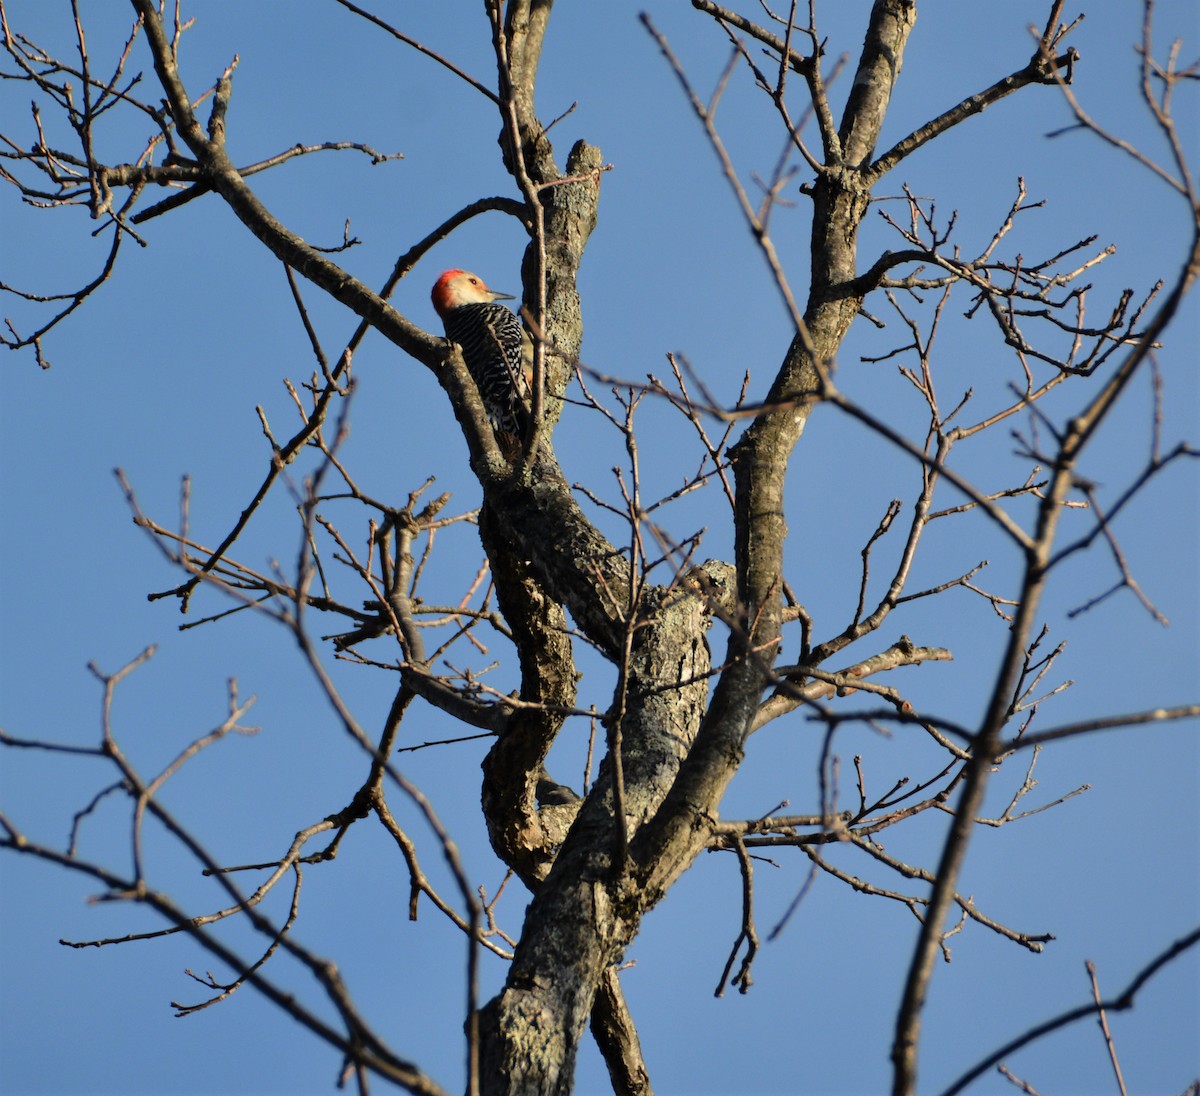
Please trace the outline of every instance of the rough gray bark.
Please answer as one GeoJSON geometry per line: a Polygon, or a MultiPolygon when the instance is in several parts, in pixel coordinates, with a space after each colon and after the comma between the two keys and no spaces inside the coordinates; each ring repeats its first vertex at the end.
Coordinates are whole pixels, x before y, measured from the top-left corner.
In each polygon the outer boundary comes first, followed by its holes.
{"type": "MultiPolygon", "coordinates": [[[[756,419],[732,454],[736,478],[736,564],[711,568],[706,597],[653,588],[639,601],[622,724],[625,816],[629,845],[628,864],[614,868],[615,830],[611,760],[607,763],[529,908],[506,990],[486,1008],[482,1026],[484,1091],[492,1093],[569,1093],[576,1051],[601,982],[648,913],[710,839],[723,792],[742,759],[744,742],[768,677],[781,624],[783,546],[786,538],[783,497],[788,461],[820,392],[820,369],[829,368],[862,300],[844,289],[856,276],[856,236],[870,193],[863,181],[917,12],[908,0],[881,0],[873,9],[856,85],[840,128],[837,158],[818,179],[814,195],[811,298],[800,330],[775,378],[767,402],[783,406],[756,419]],[[703,684],[683,685],[709,665],[703,634],[715,601],[734,625],[710,704],[703,684]]],[[[548,462],[534,472],[542,481],[532,488],[510,482],[492,490],[504,500],[491,513],[504,516],[544,589],[567,605],[589,637],[616,659],[622,621],[613,618],[608,591],[626,592],[631,581],[624,559],[596,538],[548,462]],[[543,535],[555,526],[567,532],[555,542],[543,535]]]]}

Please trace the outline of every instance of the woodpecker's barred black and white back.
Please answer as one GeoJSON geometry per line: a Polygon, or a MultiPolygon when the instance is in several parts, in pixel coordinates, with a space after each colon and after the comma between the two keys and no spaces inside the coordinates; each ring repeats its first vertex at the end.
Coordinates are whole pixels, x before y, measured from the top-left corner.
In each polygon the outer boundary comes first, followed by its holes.
{"type": "Polygon", "coordinates": [[[518,318],[508,307],[492,302],[460,304],[446,311],[443,318],[447,338],[461,346],[465,363],[479,391],[494,430],[498,433],[523,437],[528,426],[530,391],[522,360],[523,330],[518,318]]]}

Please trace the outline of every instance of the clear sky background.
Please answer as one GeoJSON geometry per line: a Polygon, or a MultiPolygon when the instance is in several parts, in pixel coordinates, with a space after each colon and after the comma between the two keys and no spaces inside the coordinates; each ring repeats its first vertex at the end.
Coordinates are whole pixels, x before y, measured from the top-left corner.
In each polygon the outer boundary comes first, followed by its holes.
{"type": "MultiPolygon", "coordinates": [[[[223,718],[232,676],[262,732],[208,750],[169,783],[163,799],[226,864],[278,858],[296,831],[345,806],[366,771],[280,628],[250,616],[183,632],[178,627],[223,607],[210,593],[181,619],[175,602],[145,600],[179,580],[130,519],[112,470],[124,469],[147,513],[172,525],[183,473],[192,476],[192,532],[215,544],[251,497],[268,464],[255,406],[287,437],[295,418],[281,378],[305,379],[314,366],[279,267],[215,198],[146,224],[147,248],[127,246],[113,280],[46,340],[47,373],[26,352],[5,354],[0,411],[0,722],[10,734],[90,745],[99,741],[100,689],[86,663],[111,673],[153,643],[158,654],[121,686],[113,713],[117,735],[140,772],[150,775],[223,718]]],[[[925,1022],[920,1088],[931,1093],[1026,1027],[1088,999],[1087,958],[1110,995],[1200,915],[1196,725],[1180,724],[1077,738],[1042,753],[1026,810],[1090,786],[1056,809],[975,836],[960,889],[1003,924],[1057,937],[1040,956],[969,924],[935,974],[925,1022]]],[[[630,3],[560,4],[553,15],[537,96],[544,120],[578,107],[552,131],[560,164],[577,136],[599,145],[612,167],[581,274],[587,362],[613,376],[666,374],[665,352],[682,351],[718,397],[732,401],[747,368],[760,396],[788,343],[788,319],[698,125],[630,3]]],[[[470,200],[516,191],[498,162],[495,113],[479,93],[332,3],[202,0],[183,45],[183,76],[197,95],[239,54],[228,131],[235,162],[253,162],[297,142],[355,139],[406,157],[379,167],[350,152],[309,157],[253,180],[267,207],[314,245],[337,245],[346,218],[363,245],[339,257],[358,278],[380,285],[399,253],[470,200]]],[[[659,1095],[883,1092],[889,1084],[888,1045],[917,924],[905,907],[820,878],[778,938],[759,953],[749,994],[712,995],[739,924],[740,883],[732,856],[705,855],[644,924],[623,979],[659,1095]]],[[[11,854],[0,859],[0,1091],[7,1093],[323,1093],[332,1090],[339,1057],[249,990],[184,1020],[168,1004],[204,998],[184,970],[229,974],[182,937],[77,952],[58,944],[153,929],[155,918],[130,904],[89,904],[95,885],[11,854]]],[[[1118,251],[1094,272],[1089,316],[1100,321],[1124,286],[1139,292],[1176,272],[1187,247],[1187,212],[1178,196],[1089,135],[1045,136],[1069,122],[1057,90],[1030,87],[910,158],[878,193],[935,195],[942,215],[957,209],[963,253],[979,251],[1008,211],[1020,177],[1044,208],[1025,214],[1005,255],[1045,256],[1092,234],[1118,251]]],[[[1178,465],[1153,484],[1115,526],[1132,570],[1171,625],[1160,627],[1127,590],[1073,620],[1067,614],[1119,578],[1099,543],[1046,598],[1047,645],[1069,644],[1045,684],[1075,683],[1044,706],[1037,727],[1196,700],[1199,661],[1196,468],[1178,465]]],[[[453,1092],[463,1086],[463,942],[428,904],[410,924],[404,866],[376,826],[356,825],[334,863],[308,869],[296,937],[337,964],[374,1028],[453,1092]]],[[[816,412],[792,465],[788,577],[826,637],[842,629],[858,597],[858,553],[892,497],[913,498],[918,467],[830,410],[816,412]]],[[[374,335],[359,352],[346,460],[370,494],[398,503],[431,474],[459,513],[478,503],[460,432],[434,379],[374,335]]],[[[881,147],[1027,61],[1050,4],[923,2],[881,147]]],[[[966,723],[978,718],[1007,632],[983,599],[961,591],[900,610],[855,658],[908,634],[919,644],[951,647],[956,659],[891,676],[918,708],[966,723]]],[[[1130,1093],[1180,1093],[1200,1072],[1200,961],[1192,954],[1143,988],[1134,1011],[1109,1017],[1130,1093]]],[[[1096,119],[1159,159],[1165,151],[1137,97],[1140,3],[1093,4],[1077,34],[1076,92],[1096,119]]],[[[0,281],[45,294],[74,287],[98,268],[107,246],[82,209],[34,211],[0,188],[0,281]]],[[[819,729],[797,714],[756,735],[723,810],[726,818],[818,809],[819,729]]],[[[95,760],[0,752],[1,807],[32,839],[62,845],[74,814],[112,779],[95,760]]],[[[482,741],[405,754],[400,760],[458,840],[471,878],[494,893],[502,878],[478,809],[482,741]]],[[[509,219],[478,217],[428,256],[394,295],[401,312],[438,331],[427,290],[441,269],[461,265],[516,293],[523,238],[509,219]]],[[[905,340],[885,301],[870,301],[887,330],[857,324],[838,364],[842,388],[906,430],[920,430],[920,406],[895,364],[862,364],[905,340]]],[[[381,14],[484,81],[495,79],[482,4],[451,0],[435,4],[376,3],[381,14]]],[[[1011,1069],[1046,1094],[1114,1092],[1100,1033],[1088,1021],[1014,1056],[1011,1069]]],[[[989,400],[1015,375],[1010,355],[986,318],[967,323],[958,297],[935,359],[947,405],[970,387],[989,400]]],[[[913,588],[949,580],[985,558],[984,587],[1011,595],[1018,561],[981,519],[931,529],[913,588]]],[[[768,102],[739,68],[718,118],[742,179],[771,173],[783,139],[768,102]]],[[[1111,503],[1146,459],[1154,403],[1144,376],[1083,467],[1111,503]]],[[[1194,304],[1170,331],[1162,354],[1164,444],[1197,437],[1199,327],[1194,304]]],[[[860,753],[875,790],[932,775],[933,756],[916,732],[852,729],[836,741],[845,774],[860,753]]],[[[555,441],[568,477],[612,497],[621,439],[596,416],[569,406],[555,441]]],[[[706,94],[730,55],[719,28],[686,5],[651,0],[650,11],[706,94]]],[[[677,487],[699,462],[684,422],[661,406],[644,411],[642,463],[647,495],[677,487]]],[[[151,882],[202,914],[222,903],[180,848],[152,830],[147,848],[151,882]]],[[[238,544],[237,557],[258,568],[295,560],[297,525],[281,492],[238,544]]],[[[803,854],[783,848],[757,870],[759,931],[777,924],[808,874],[803,854]]],[[[366,728],[382,725],[395,676],[328,660],[337,685],[366,728]]],[[[59,54],[73,45],[67,2],[5,0],[10,26],[59,54]]],[[[84,828],[80,853],[127,870],[129,811],[111,799],[84,828]]],[[[808,204],[793,188],[775,218],[776,241],[797,292],[806,289],[808,204]]],[[[679,535],[707,526],[703,556],[730,558],[721,497],[711,490],[669,511],[679,535]]],[[[1007,433],[963,454],[963,470],[988,488],[1021,480],[1027,470],[1007,433]]],[[[81,3],[96,68],[104,68],[133,20],[126,5],[81,3]]],[[[860,48],[867,2],[818,6],[830,58],[860,48]]],[[[481,557],[473,529],[448,532],[433,583],[448,598],[481,557]]],[[[946,819],[929,815],[884,837],[893,854],[932,868],[946,819]]],[[[1185,63],[1200,50],[1194,3],[1158,4],[1160,52],[1181,35],[1185,63]]],[[[327,352],[338,352],[357,320],[313,291],[305,294],[327,352]]],[[[98,155],[116,163],[138,154],[148,126],[112,113],[98,155]]],[[[27,87],[0,81],[0,130],[31,141],[27,87]]],[[[586,726],[570,729],[552,765],[557,779],[579,786],[586,726]]],[[[425,707],[405,721],[405,744],[456,734],[454,725],[425,707]]],[[[394,795],[433,879],[447,885],[435,843],[394,795]]],[[[1025,777],[1019,759],[997,776],[986,807],[998,815],[1025,777]]],[[[323,1013],[318,987],[279,957],[269,971],[323,1013]]],[[[602,1062],[585,1039],[577,1091],[608,1091],[602,1062]]],[[[586,660],[580,700],[605,706],[612,675],[586,660]]],[[[862,266],[898,240],[872,215],[863,234],[862,266]]],[[[923,893],[846,852],[835,861],[883,886],[923,893]]],[[[1194,94],[1177,103],[1195,168],[1200,166],[1194,94]]],[[[523,902],[514,884],[498,906],[502,926],[519,932],[523,902]]],[[[27,331],[40,313],[6,295],[1,313],[27,331]]],[[[486,996],[501,984],[504,964],[489,958],[482,971],[486,996]]],[[[896,533],[877,548],[878,577],[900,547],[896,533]]],[[[1058,417],[1079,407],[1085,387],[1047,406],[1058,417]]],[[[223,938],[248,955],[258,944],[232,925],[223,938]]],[[[487,680],[503,692],[516,683],[508,660],[487,680]]],[[[362,541],[359,513],[329,508],[362,541]]],[[[993,1073],[972,1092],[1016,1091],[993,1073]]],[[[151,68],[140,43],[129,70],[151,68]]]]}

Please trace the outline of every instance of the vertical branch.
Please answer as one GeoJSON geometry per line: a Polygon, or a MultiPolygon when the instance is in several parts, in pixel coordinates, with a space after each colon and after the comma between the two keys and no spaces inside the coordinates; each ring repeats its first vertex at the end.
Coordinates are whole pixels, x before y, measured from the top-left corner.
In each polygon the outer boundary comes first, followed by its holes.
{"type": "Polygon", "coordinates": [[[1106,1010],[1100,994],[1094,962],[1087,960],[1085,966],[1089,979],[1097,1011],[1097,1022],[1103,1035],[1107,1052],[1112,1066],[1116,1083],[1120,1096],[1127,1096],[1127,1091],[1118,1059],[1114,1042],[1107,1021],[1106,1010]]]}
{"type": "Polygon", "coordinates": [[[645,558],[641,536],[640,474],[637,445],[633,425],[634,412],[640,398],[631,388],[628,394],[625,419],[622,429],[630,462],[630,486],[621,481],[630,536],[629,544],[630,578],[626,603],[623,607],[624,623],[614,707],[610,722],[609,755],[613,776],[614,851],[613,878],[621,879],[628,870],[629,850],[623,748],[624,724],[629,709],[632,660],[634,638],[639,627],[640,605],[645,584],[645,558]]]}
{"type": "Polygon", "coordinates": [[[545,381],[545,351],[547,267],[545,213],[538,187],[530,176],[526,163],[524,136],[536,122],[532,113],[533,85],[536,75],[536,64],[529,64],[529,52],[536,58],[540,52],[540,35],[533,43],[527,39],[522,42],[523,64],[518,68],[522,82],[520,100],[526,107],[526,117],[521,118],[518,107],[518,90],[515,82],[508,29],[514,22],[516,9],[522,5],[515,0],[510,6],[508,20],[501,20],[500,0],[488,0],[488,12],[492,22],[493,40],[497,60],[503,128],[507,143],[509,168],[524,198],[531,223],[532,242],[529,253],[533,258],[533,286],[523,286],[526,302],[531,288],[533,292],[532,312],[533,348],[531,394],[531,426],[529,436],[525,437],[520,476],[535,453],[543,416],[545,381]]]}
{"type": "Polygon", "coordinates": [[[999,745],[1024,664],[1024,653],[1035,630],[1037,612],[1052,568],[1054,539],[1067,496],[1074,486],[1076,463],[1131,381],[1143,365],[1200,272],[1200,229],[1194,226],[1191,252],[1172,290],[1150,322],[1142,336],[1082,413],[1071,419],[1055,457],[1049,483],[1038,507],[1036,533],[1028,547],[1020,595],[1007,646],[985,716],[972,743],[972,756],[965,769],[963,789],[945,843],[928,909],[915,947],[898,1016],[892,1052],[894,1096],[910,1096],[916,1090],[917,1056],[923,1009],[941,936],[941,926],[948,912],[999,745]]]}

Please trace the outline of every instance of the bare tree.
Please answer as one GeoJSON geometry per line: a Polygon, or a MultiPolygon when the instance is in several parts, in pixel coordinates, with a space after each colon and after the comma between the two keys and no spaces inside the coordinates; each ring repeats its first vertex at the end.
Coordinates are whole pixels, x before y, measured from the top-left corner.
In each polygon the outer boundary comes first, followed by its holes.
{"type": "MultiPolygon", "coordinates": [[[[270,618],[292,637],[362,764],[358,793],[292,835],[266,834],[260,863],[228,864],[164,804],[160,789],[197,754],[245,726],[246,705],[231,687],[227,716],[152,778],[138,771],[109,715],[116,688],[151,652],[100,678],[105,699],[101,742],[88,747],[5,733],[5,746],[94,756],[112,769],[111,783],[78,811],[67,848],[32,841],[17,818],[3,817],[3,846],[96,879],[110,898],[146,904],[167,926],[89,945],[184,932],[235,973],[182,1013],[219,1003],[248,983],[338,1051],[362,1091],[372,1073],[416,1094],[444,1092],[429,1064],[366,1017],[336,970],[294,933],[304,869],[322,872],[356,824],[382,826],[409,874],[411,918],[424,900],[463,933],[468,1092],[568,1093],[580,1043],[590,1029],[618,1093],[649,1093],[650,1079],[618,970],[645,917],[706,850],[732,854],[741,870],[743,917],[718,986],[748,988],[760,941],[754,911],[754,865],[765,849],[792,848],[811,871],[908,908],[921,923],[892,1039],[893,1092],[915,1093],[923,1009],[937,957],[967,920],[1035,953],[1051,936],[1011,927],[959,888],[965,856],[976,832],[1021,818],[1041,747],[1098,730],[1196,717],[1198,703],[1047,726],[1040,709],[1062,687],[1043,620],[1043,596],[1092,545],[1109,550],[1114,582],[1081,609],[1123,590],[1156,616],[1112,525],[1152,481],[1198,453],[1162,437],[1157,416],[1115,495],[1100,493],[1086,468],[1097,435],[1140,376],[1156,375],[1155,354],[1200,268],[1200,211],[1171,97],[1196,72],[1155,51],[1148,7],[1142,53],[1144,102],[1169,154],[1161,164],[1109,134],[1073,97],[1074,52],[1061,0],[1050,3],[1028,61],[881,150],[883,130],[918,12],[914,0],[875,0],[842,82],[811,5],[746,12],[694,0],[695,17],[729,41],[730,61],[707,99],[652,17],[641,17],[706,137],[791,321],[779,362],[748,372],[736,403],[721,398],[682,354],[669,355],[664,375],[630,376],[587,360],[577,279],[608,168],[598,147],[578,140],[563,159],[533,103],[552,4],[535,0],[487,1],[497,75],[484,82],[349,0],[341,7],[432,58],[479,94],[500,122],[499,153],[515,194],[476,200],[411,242],[378,290],[354,274],[340,247],[316,248],[276,217],[256,192],[252,176],[317,152],[347,151],[386,161],[371,145],[346,141],[294,146],[239,164],[228,150],[237,58],[205,89],[184,83],[185,13],[147,0],[130,0],[135,21],[117,58],[94,59],[76,6],[77,57],[53,56],[2,15],[7,72],[35,97],[32,134],[3,133],[3,177],[27,202],[54,210],[83,205],[112,243],[103,267],[82,285],[51,297],[2,286],[41,313],[2,336],[44,365],[56,327],[76,321],[153,222],[194,201],[221,202],[282,265],[315,364],[310,379],[289,389],[300,423],[287,437],[258,409],[269,452],[257,487],[218,534],[193,531],[186,490],[177,526],[141,508],[132,483],[121,481],[134,517],[181,579],[155,594],[217,627],[244,610],[270,618]],[[1020,181],[1006,214],[970,249],[953,217],[896,179],[911,156],[995,103],[1019,94],[1065,96],[1080,126],[1145,168],[1148,187],[1175,200],[1188,241],[1186,262],[1157,285],[1096,302],[1085,279],[1112,251],[1093,239],[1019,239],[1035,200],[1020,181]],[[428,253],[474,217],[500,213],[526,233],[520,311],[533,348],[532,424],[515,456],[500,448],[459,350],[388,303],[428,253]],[[813,411],[848,419],[912,464],[910,496],[887,503],[849,570],[859,576],[857,605],[832,629],[804,607],[815,577],[788,565],[789,470],[813,411]],[[467,512],[420,482],[402,499],[373,497],[344,453],[357,350],[375,331],[437,379],[459,420],[483,501],[467,512]],[[495,856],[531,895],[519,933],[508,931],[461,859],[450,827],[396,760],[407,719],[425,705],[492,740],[483,763],[482,812],[495,856]],[[885,639],[895,613],[965,592],[981,599],[1005,633],[981,712],[942,713],[913,704],[896,670],[963,656],[938,640],[885,639]],[[721,803],[760,730],[800,710],[823,734],[816,801],[805,812],[726,818],[721,803]],[[756,193],[738,173],[717,121],[730,81],[746,76],[760,92],[786,151],[756,193]],[[889,418],[843,387],[845,338],[858,321],[875,324],[885,341],[873,362],[895,362],[922,406],[920,424],[889,418]],[[976,400],[942,379],[936,342],[951,308],[967,313],[1009,357],[1005,383],[976,400]],[[834,743],[848,725],[913,729],[937,756],[918,780],[842,767],[834,743]],[[1016,581],[991,586],[978,566],[924,585],[912,576],[933,523],[1000,543],[1016,581]],[[680,485],[658,496],[644,482],[637,416],[656,403],[683,417],[695,434],[680,485]],[[568,480],[552,441],[564,414],[616,433],[627,457],[610,487],[568,480]],[[217,895],[203,912],[161,890],[143,861],[146,825],[164,829],[212,880],[217,895]],[[302,543],[294,567],[257,568],[237,550],[268,498],[293,502],[302,543]],[[132,866],[126,870],[78,853],[74,837],[108,795],[132,802],[132,866]],[[329,667],[333,657],[396,676],[388,718],[372,727],[342,693],[329,667]],[[1014,482],[981,477],[959,456],[978,436],[1015,434],[1023,471],[1014,482]],[[879,835],[943,813],[950,822],[937,860],[912,863],[886,848],[879,835]],[[701,532],[680,530],[668,507],[703,491],[708,524],[726,522],[731,559],[704,559],[701,532]],[[140,114],[153,134],[121,162],[106,162],[97,136],[108,112],[140,114]],[[797,189],[811,209],[809,268],[774,239],[772,220],[797,189]],[[574,726],[591,728],[585,784],[577,793],[551,774],[553,747],[574,726]],[[354,334],[330,354],[307,298],[316,290],[358,318],[354,334]],[[478,569],[448,574],[437,565],[446,542],[474,525],[485,553],[478,569]],[[321,1006],[296,998],[271,975],[279,954],[303,964],[326,997],[321,1006]],[[989,819],[983,797],[1002,766],[1026,766],[1008,808],[989,819]],[[266,941],[257,957],[238,953],[215,928],[241,918],[266,941]],[[580,697],[579,665],[598,656],[612,670],[613,688],[580,697]],[[485,673],[497,647],[519,667],[519,691],[493,689],[485,673]],[[484,1002],[478,973],[486,951],[509,962],[502,991],[484,1002]],[[893,238],[888,249],[860,255],[859,232],[876,210],[893,238]],[[398,800],[433,834],[432,854],[399,818],[398,800]],[[284,919],[263,913],[264,898],[291,885],[284,919]],[[865,870],[848,870],[832,848],[854,849],[865,870]],[[446,861],[449,889],[425,865],[431,854],[446,861]],[[71,143],[46,136],[45,114],[71,143]]],[[[1115,1000],[1095,999],[1079,1016],[1131,1005],[1141,979],[1115,1000]]],[[[1196,932],[1147,964],[1145,977],[1200,939],[1196,932]]]]}

